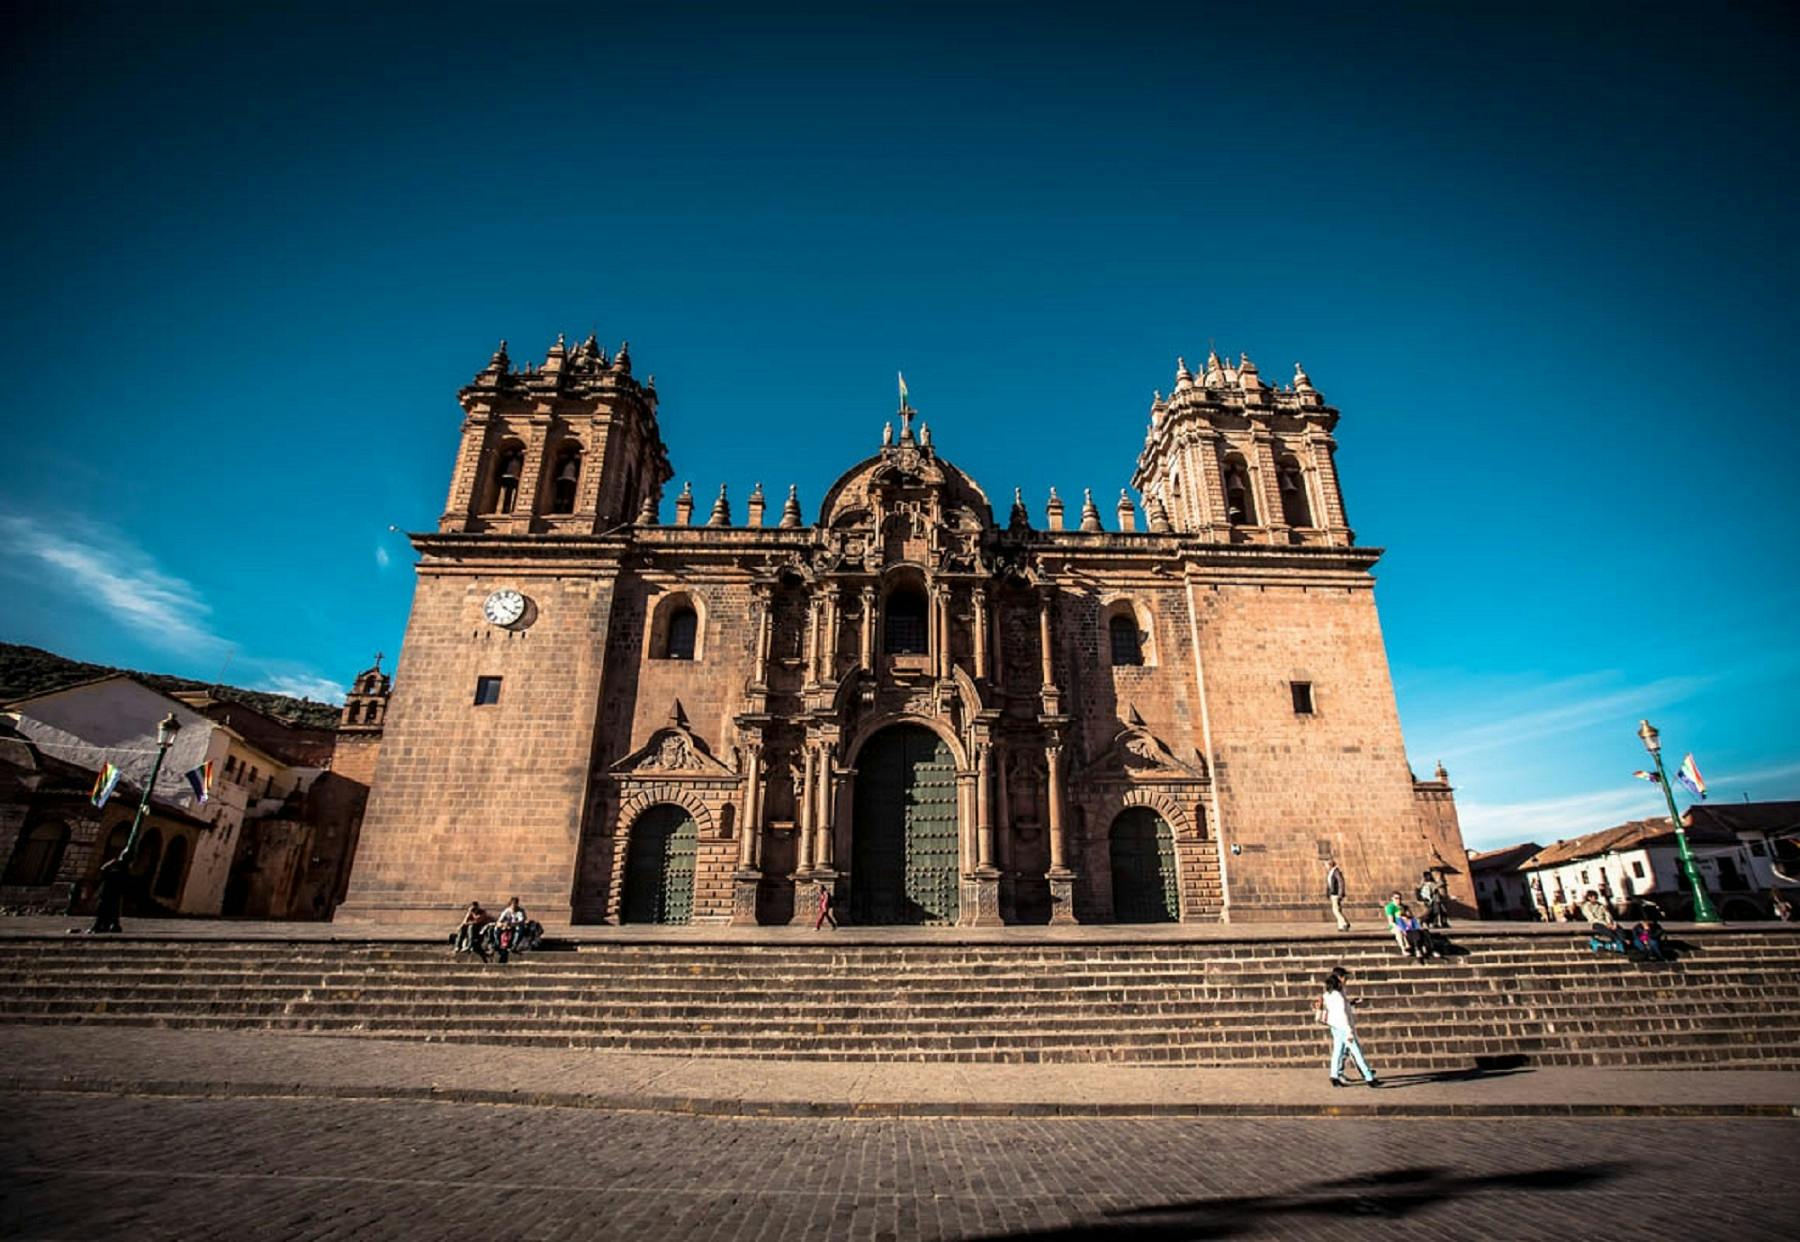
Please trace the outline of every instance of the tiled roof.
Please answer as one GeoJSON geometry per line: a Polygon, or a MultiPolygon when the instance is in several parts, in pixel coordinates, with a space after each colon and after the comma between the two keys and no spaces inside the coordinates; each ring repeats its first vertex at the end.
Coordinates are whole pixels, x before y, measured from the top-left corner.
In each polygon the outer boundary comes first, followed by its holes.
{"type": "Polygon", "coordinates": [[[1521,862],[1544,848],[1537,842],[1525,842],[1489,850],[1473,852],[1469,855],[1471,871],[1490,871],[1511,869],[1521,862]]]}
{"type": "MultiPolygon", "coordinates": [[[[1668,817],[1635,821],[1556,843],[1539,851],[1519,864],[1520,869],[1535,869],[1600,856],[1612,851],[1640,847],[1673,839],[1674,835],[1668,817]]],[[[1737,837],[1728,829],[1702,824],[1690,828],[1687,834],[1691,844],[1737,844],[1737,837]]]]}

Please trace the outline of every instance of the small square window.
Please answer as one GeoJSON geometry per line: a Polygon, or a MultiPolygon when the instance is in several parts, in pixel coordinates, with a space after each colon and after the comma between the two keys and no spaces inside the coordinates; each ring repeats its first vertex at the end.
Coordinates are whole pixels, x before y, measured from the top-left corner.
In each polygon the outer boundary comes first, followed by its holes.
{"type": "Polygon", "coordinates": [[[1312,688],[1311,682],[1295,681],[1290,683],[1294,713],[1301,715],[1311,715],[1315,712],[1312,688]]]}
{"type": "Polygon", "coordinates": [[[1644,863],[1640,860],[1634,860],[1632,863],[1632,871],[1634,876],[1638,878],[1644,878],[1645,874],[1644,863]]]}
{"type": "Polygon", "coordinates": [[[498,704],[500,697],[502,678],[498,676],[480,676],[477,681],[474,698],[474,705],[478,706],[498,704]]]}

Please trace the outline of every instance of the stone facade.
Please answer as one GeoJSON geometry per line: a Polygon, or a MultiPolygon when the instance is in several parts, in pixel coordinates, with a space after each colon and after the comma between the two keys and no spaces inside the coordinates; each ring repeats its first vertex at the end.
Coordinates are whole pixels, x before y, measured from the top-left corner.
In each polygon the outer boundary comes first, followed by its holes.
{"type": "Polygon", "coordinates": [[[656,918],[719,923],[809,921],[822,887],[846,910],[889,921],[964,923],[1324,918],[1323,859],[1337,857],[1358,906],[1437,868],[1472,908],[1448,780],[1415,782],[1407,765],[1372,588],[1378,550],[1358,547],[1346,520],[1334,463],[1336,414],[1298,369],[1292,386],[1268,387],[1249,361],[1178,370],[1174,393],[1156,398],[1134,479],[1143,507],[1121,492],[1109,527],[1090,493],[1072,523],[1054,492],[1038,526],[1017,493],[1001,518],[980,486],[938,453],[929,429],[904,405],[874,453],[838,478],[809,522],[792,488],[776,517],[758,484],[738,521],[724,487],[700,522],[687,486],[660,525],[662,487],[673,477],[657,426],[655,382],[635,379],[626,347],[610,358],[592,339],[519,370],[502,348],[461,394],[463,429],[445,512],[435,532],[414,535],[420,580],[387,714],[345,917],[438,922],[464,901],[518,895],[546,922],[656,918]]]}

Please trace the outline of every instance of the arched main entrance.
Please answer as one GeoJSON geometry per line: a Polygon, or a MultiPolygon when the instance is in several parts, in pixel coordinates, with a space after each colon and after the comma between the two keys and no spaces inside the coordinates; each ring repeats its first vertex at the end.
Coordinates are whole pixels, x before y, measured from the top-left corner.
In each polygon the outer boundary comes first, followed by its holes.
{"type": "Polygon", "coordinates": [[[1147,807],[1131,807],[1119,814],[1111,831],[1110,848],[1114,916],[1117,922],[1138,923],[1178,921],[1178,877],[1173,834],[1168,822],[1147,807]]]}
{"type": "Polygon", "coordinates": [[[696,823],[684,808],[669,803],[648,807],[630,829],[620,921],[627,923],[688,923],[692,915],[698,830],[696,823]]]}
{"type": "Polygon", "coordinates": [[[878,732],[865,743],[857,757],[852,842],[850,914],[858,924],[953,923],[957,919],[960,877],[956,766],[950,747],[930,729],[915,725],[896,725],[878,732]]]}

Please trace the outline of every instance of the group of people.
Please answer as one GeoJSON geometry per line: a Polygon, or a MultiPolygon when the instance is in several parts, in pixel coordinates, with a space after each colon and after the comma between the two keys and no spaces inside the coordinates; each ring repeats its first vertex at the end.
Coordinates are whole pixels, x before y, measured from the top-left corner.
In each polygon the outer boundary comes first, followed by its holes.
{"type": "Polygon", "coordinates": [[[485,963],[497,956],[500,962],[507,962],[511,954],[537,948],[542,939],[543,929],[539,923],[529,918],[518,897],[514,896],[497,916],[486,911],[478,900],[471,902],[459,926],[450,938],[456,953],[470,952],[479,955],[485,963]]]}
{"type": "Polygon", "coordinates": [[[1589,949],[1595,952],[1615,952],[1639,957],[1645,960],[1660,961],[1669,960],[1663,944],[1663,927],[1653,915],[1642,918],[1628,929],[1621,926],[1610,903],[1602,899],[1598,892],[1589,889],[1579,907],[1581,916],[1591,923],[1589,949]]]}
{"type": "MultiPolygon", "coordinates": [[[[1447,891],[1441,877],[1430,871],[1424,871],[1417,892],[1420,907],[1417,913],[1397,889],[1382,907],[1383,917],[1401,953],[1420,961],[1442,955],[1445,943],[1441,933],[1449,927],[1447,891]]],[[[1346,887],[1343,871],[1335,859],[1327,859],[1325,893],[1339,932],[1351,931],[1351,924],[1345,911],[1346,887]]]]}

